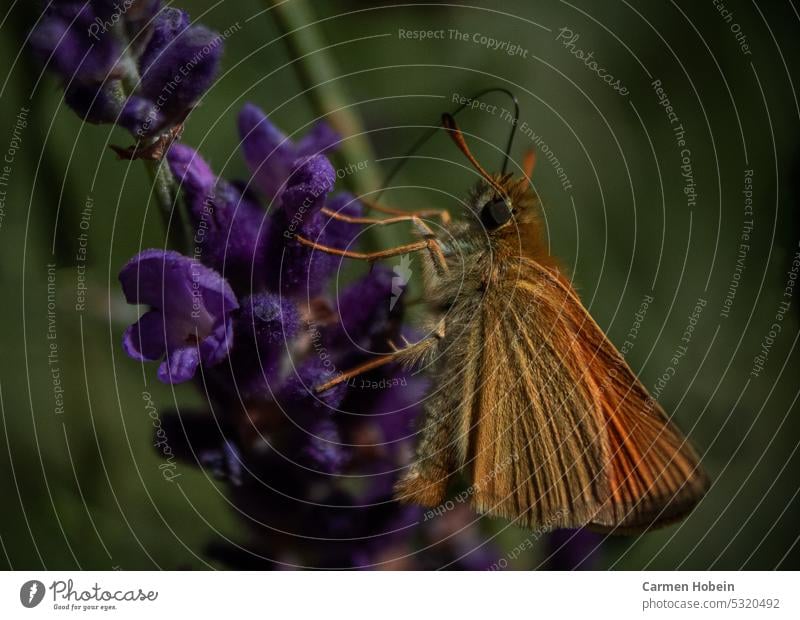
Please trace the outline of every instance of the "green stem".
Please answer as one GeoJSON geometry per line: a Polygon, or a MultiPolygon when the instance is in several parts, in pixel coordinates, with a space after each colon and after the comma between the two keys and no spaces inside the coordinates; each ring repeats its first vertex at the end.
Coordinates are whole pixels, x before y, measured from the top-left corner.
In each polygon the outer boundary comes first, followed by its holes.
{"type": "Polygon", "coordinates": [[[179,193],[178,187],[172,174],[165,162],[161,161],[144,161],[146,169],[151,180],[157,204],[164,220],[170,246],[185,252],[191,252],[191,241],[193,234],[186,211],[185,205],[179,193]]]}
{"type": "MultiPolygon", "coordinates": [[[[314,23],[316,19],[306,0],[266,0],[272,7],[272,12],[285,37],[290,54],[295,61],[293,65],[303,87],[307,92],[317,114],[324,117],[344,139],[337,150],[345,161],[351,164],[363,161],[374,163],[375,156],[370,143],[363,133],[364,129],[360,120],[349,106],[349,99],[341,87],[334,59],[325,48],[326,43],[314,23]]],[[[348,175],[348,181],[353,191],[360,195],[380,188],[380,176],[376,167],[371,165],[355,174],[348,175]]]]}
{"type": "MultiPolygon", "coordinates": [[[[167,245],[182,252],[191,252],[192,248],[190,243],[193,236],[192,230],[184,202],[181,198],[178,186],[164,159],[160,161],[143,160],[151,183],[153,194],[162,217],[167,235],[167,245]]],[[[125,69],[121,80],[123,96],[126,99],[134,93],[140,81],[137,64],[127,50],[123,62],[125,69]]],[[[118,36],[125,36],[121,31],[118,36]]]]}

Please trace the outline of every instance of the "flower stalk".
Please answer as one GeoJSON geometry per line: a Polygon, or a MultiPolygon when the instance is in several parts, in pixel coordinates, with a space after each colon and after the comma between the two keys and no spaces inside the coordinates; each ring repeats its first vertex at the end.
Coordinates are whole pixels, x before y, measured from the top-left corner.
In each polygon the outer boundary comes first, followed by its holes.
{"type": "MultiPolygon", "coordinates": [[[[180,251],[190,251],[193,232],[186,212],[186,207],[179,191],[173,175],[164,161],[142,160],[151,183],[151,193],[154,197],[159,211],[162,217],[167,237],[167,246],[180,251]]],[[[139,86],[141,81],[136,62],[130,52],[132,43],[127,37],[122,26],[117,25],[117,34],[120,40],[129,42],[125,49],[122,64],[126,69],[121,81],[121,87],[125,98],[131,97],[139,86]]]]}
{"type": "MultiPolygon", "coordinates": [[[[318,116],[323,117],[334,130],[346,139],[337,147],[340,157],[347,162],[375,161],[375,156],[360,119],[350,108],[349,100],[338,81],[339,73],[336,69],[335,62],[326,49],[326,44],[316,26],[317,21],[308,3],[303,0],[266,0],[272,8],[273,15],[284,36],[296,73],[318,116]]],[[[380,189],[380,177],[376,167],[370,166],[354,175],[349,175],[348,182],[350,189],[359,196],[380,189]]]]}

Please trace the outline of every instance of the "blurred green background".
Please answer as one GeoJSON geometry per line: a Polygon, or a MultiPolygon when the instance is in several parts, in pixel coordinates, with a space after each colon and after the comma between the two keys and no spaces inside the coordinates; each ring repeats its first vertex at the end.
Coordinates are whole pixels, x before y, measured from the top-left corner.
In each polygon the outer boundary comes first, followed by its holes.
{"type": "MultiPolygon", "coordinates": [[[[800,523],[797,320],[800,298],[784,292],[798,244],[798,94],[793,80],[800,65],[799,17],[790,2],[724,2],[733,17],[728,22],[711,2],[541,2],[476,2],[466,4],[321,2],[313,6],[345,94],[364,124],[378,159],[400,156],[425,127],[454,106],[451,98],[500,84],[518,93],[523,119],[557,158],[572,186],[567,190],[540,143],[535,185],[544,203],[549,242],[575,278],[586,305],[652,391],[663,374],[673,372],[658,398],[698,446],[715,483],[706,499],[684,524],[637,538],[619,538],[605,542],[595,566],[618,568],[755,569],[798,568],[800,523]],[[675,134],[651,84],[660,80],[684,128],[698,197],[688,205],[675,134]],[[570,51],[587,51],[629,90],[625,96],[613,90],[570,51]],[[759,376],[750,375],[783,302],[791,302],[759,376]],[[459,30],[468,39],[401,39],[399,30],[459,30]],[[753,226],[728,317],[723,312],[749,219],[753,226]],[[705,302],[683,358],[672,362],[699,298],[705,302]],[[514,56],[472,40],[475,33],[521,46],[514,56]],[[745,214],[745,170],[753,170],[753,216],[745,214]],[[645,296],[653,296],[635,339],[628,337],[645,296]],[[570,49],[557,40],[562,27],[580,35],[570,49]]],[[[122,354],[121,332],[139,313],[124,303],[115,278],[122,264],[142,247],[164,246],[164,232],[141,164],[117,161],[106,144],[129,144],[124,132],[83,124],[61,102],[61,89],[26,56],[22,43],[37,14],[30,1],[5,10],[0,33],[1,76],[0,149],[5,151],[21,111],[27,122],[10,165],[0,227],[0,264],[4,293],[0,311],[2,430],[0,444],[0,565],[17,569],[209,567],[202,550],[211,539],[240,535],[222,487],[204,473],[183,468],[181,490],[163,480],[151,442],[152,426],[140,394],[147,389],[161,409],[200,402],[192,386],[165,387],[122,354]],[[80,233],[87,232],[86,309],[75,311],[80,233]],[[48,324],[55,318],[58,363],[49,364],[48,324]],[[53,393],[53,366],[63,382],[63,412],[53,393]],[[48,266],[54,264],[55,297],[48,316],[48,266]],[[88,231],[80,224],[89,203],[88,231]]],[[[182,140],[199,149],[217,172],[233,178],[248,176],[238,149],[235,114],[245,100],[257,103],[288,133],[301,132],[318,114],[303,87],[266,2],[186,0],[175,4],[219,32],[240,24],[227,41],[220,79],[191,116],[182,140]]],[[[437,135],[394,181],[407,188],[386,194],[398,206],[439,205],[454,209],[473,179],[451,143],[437,135]]],[[[465,111],[459,118],[486,167],[497,167],[510,125],[497,115],[465,111]]],[[[510,551],[529,534],[486,519],[482,527],[510,551]]],[[[529,569],[541,560],[541,541],[509,565],[529,569]]],[[[532,140],[520,131],[513,154],[517,161],[532,140]]],[[[369,160],[370,173],[387,164],[369,160]]]]}

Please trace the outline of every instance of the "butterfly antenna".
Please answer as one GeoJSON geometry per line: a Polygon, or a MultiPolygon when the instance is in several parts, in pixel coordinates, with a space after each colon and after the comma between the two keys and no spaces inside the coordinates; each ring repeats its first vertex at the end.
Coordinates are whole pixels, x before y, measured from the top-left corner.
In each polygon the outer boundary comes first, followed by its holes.
{"type": "MultiPolygon", "coordinates": [[[[453,119],[472,102],[490,93],[501,93],[506,95],[512,100],[514,108],[514,117],[509,134],[505,150],[501,174],[506,174],[520,114],[518,99],[512,92],[507,89],[499,87],[492,87],[479,92],[455,109],[450,115],[453,119]]],[[[376,198],[380,196],[403,166],[407,163],[408,159],[439,131],[440,127],[436,126],[424,133],[418,139],[395,165],[384,178],[376,198]]]]}
{"type": "Polygon", "coordinates": [[[442,115],[442,124],[456,145],[482,177],[497,191],[499,195],[505,197],[507,193],[503,189],[488,172],[484,169],[471,152],[461,131],[452,115],[446,113],[442,115]]]}

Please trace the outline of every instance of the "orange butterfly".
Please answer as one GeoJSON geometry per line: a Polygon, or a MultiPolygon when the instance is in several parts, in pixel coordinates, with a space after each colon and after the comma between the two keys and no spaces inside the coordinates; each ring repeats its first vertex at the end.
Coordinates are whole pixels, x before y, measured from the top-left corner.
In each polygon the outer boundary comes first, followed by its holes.
{"type": "Polygon", "coordinates": [[[394,217],[381,220],[329,214],[356,223],[384,223],[407,220],[415,222],[422,239],[400,247],[367,254],[332,248],[298,237],[299,242],[322,251],[369,261],[416,251],[427,252],[426,300],[432,314],[430,336],[399,351],[374,359],[318,387],[319,392],[390,361],[430,366],[435,386],[425,405],[426,414],[416,459],[395,489],[398,499],[434,507],[446,501],[448,486],[459,473],[469,480],[468,494],[476,511],[515,520],[520,525],[539,530],[588,526],[605,531],[631,532],[667,524],[685,516],[704,495],[709,483],[694,450],[657,404],[582,305],[574,289],[544,245],[537,198],[528,182],[535,162],[531,154],[525,159],[525,176],[490,175],[473,156],[452,116],[445,114],[442,121],[450,136],[482,177],[468,199],[474,218],[463,222],[451,222],[446,212],[437,212],[449,237],[440,239],[420,218],[433,212],[406,213],[373,204],[372,208],[391,213],[394,217]]]}

